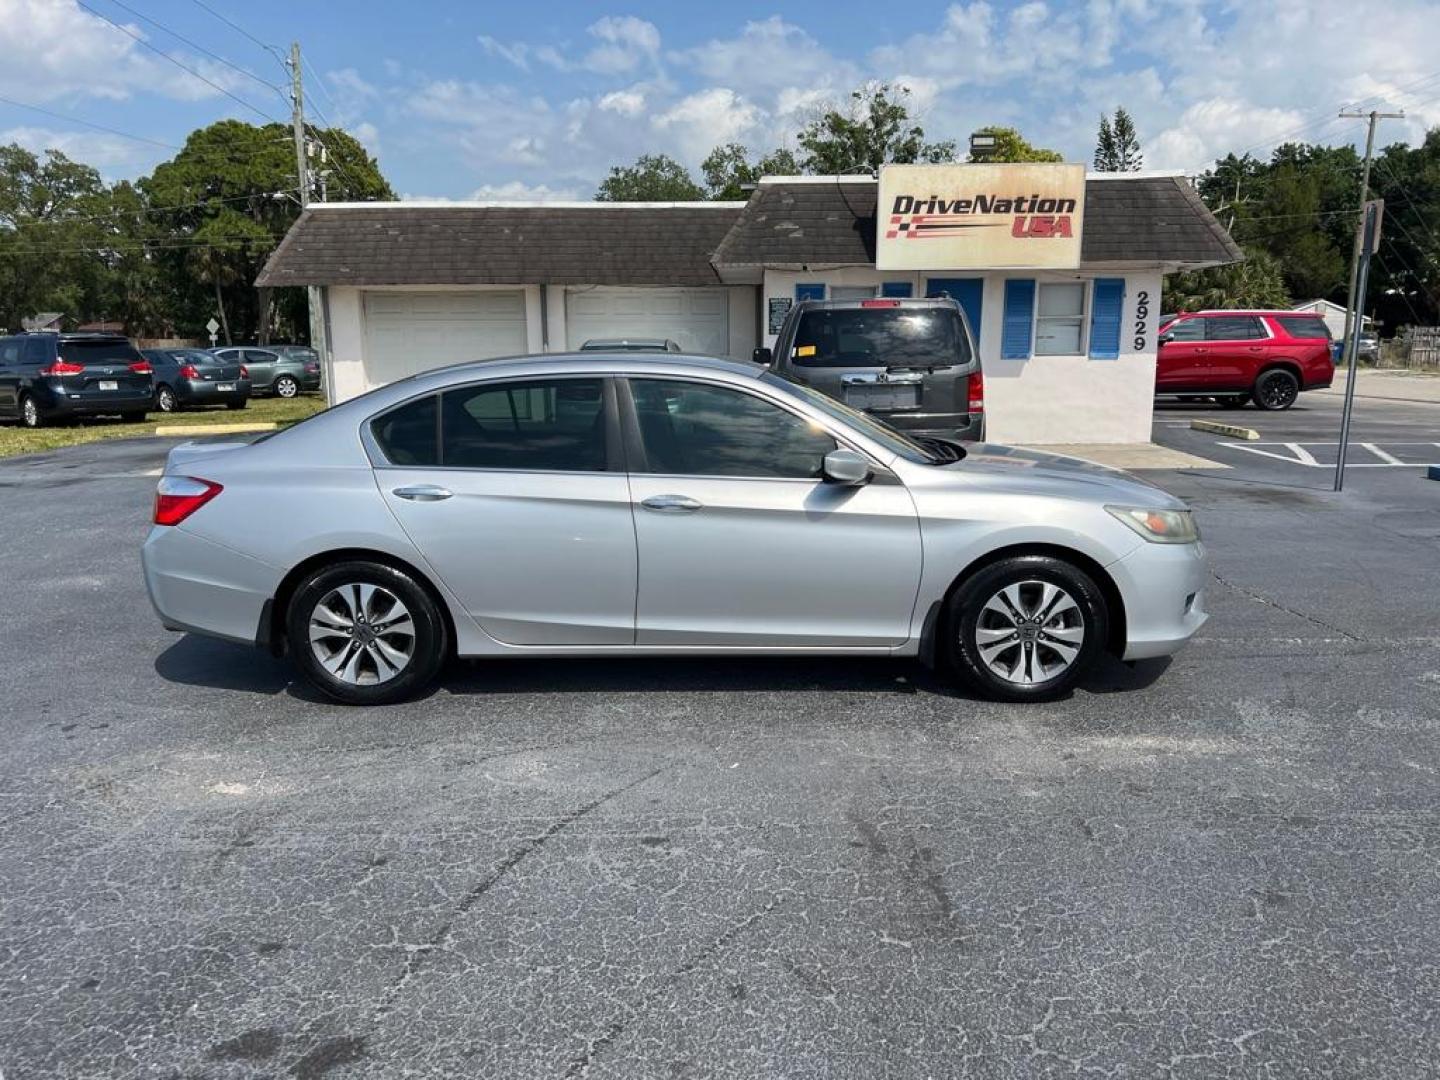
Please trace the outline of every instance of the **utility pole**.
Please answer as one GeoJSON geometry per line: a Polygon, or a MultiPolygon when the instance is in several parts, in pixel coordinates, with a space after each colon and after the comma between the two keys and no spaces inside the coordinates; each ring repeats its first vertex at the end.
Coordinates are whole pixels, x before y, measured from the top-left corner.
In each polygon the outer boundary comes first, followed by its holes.
{"type": "MultiPolygon", "coordinates": [[[[1358,342],[1363,324],[1358,319],[1352,327],[1345,343],[1345,348],[1352,358],[1345,394],[1333,489],[1337,492],[1342,491],[1355,391],[1355,371],[1353,357],[1358,351],[1358,342]]],[[[1383,210],[1383,199],[1366,203],[1363,212],[1356,298],[1359,305],[1363,305],[1368,283],[1371,259],[1378,246],[1380,223],[1383,210]]]]}
{"type": "MultiPolygon", "coordinates": [[[[307,139],[304,115],[303,85],[300,44],[293,42],[288,63],[291,74],[292,128],[295,148],[299,200],[303,215],[310,205],[310,182],[307,139]]],[[[332,359],[328,345],[325,322],[326,302],[321,288],[311,284],[307,289],[307,298],[310,344],[320,359],[327,402],[334,404],[335,394],[332,359]]]]}
{"type": "Polygon", "coordinates": [[[1353,380],[1355,376],[1356,358],[1350,347],[1352,322],[1357,317],[1356,306],[1357,277],[1360,261],[1366,204],[1369,200],[1369,184],[1377,122],[1382,119],[1400,119],[1404,117],[1403,111],[1388,113],[1373,110],[1367,113],[1358,111],[1339,112],[1339,118],[1368,119],[1368,130],[1358,206],[1360,215],[1356,227],[1349,277],[1343,337],[1343,348],[1342,361],[1347,367],[1348,379],[1353,380]]]}

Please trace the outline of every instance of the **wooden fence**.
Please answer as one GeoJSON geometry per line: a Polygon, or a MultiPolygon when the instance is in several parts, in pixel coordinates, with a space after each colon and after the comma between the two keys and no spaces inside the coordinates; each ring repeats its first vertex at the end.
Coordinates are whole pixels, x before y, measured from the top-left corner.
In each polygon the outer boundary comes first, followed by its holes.
{"type": "Polygon", "coordinates": [[[1402,350],[1397,350],[1399,363],[1404,367],[1440,370],[1440,327],[1411,327],[1402,350]]]}

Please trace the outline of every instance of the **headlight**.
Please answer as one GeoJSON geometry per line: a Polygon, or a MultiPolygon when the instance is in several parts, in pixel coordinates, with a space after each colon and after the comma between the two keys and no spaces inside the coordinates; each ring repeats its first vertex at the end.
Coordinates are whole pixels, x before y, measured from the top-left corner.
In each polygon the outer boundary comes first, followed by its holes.
{"type": "Polygon", "coordinates": [[[1108,512],[1149,542],[1172,544],[1194,543],[1201,538],[1192,510],[1156,509],[1113,506],[1105,506],[1108,512]]]}

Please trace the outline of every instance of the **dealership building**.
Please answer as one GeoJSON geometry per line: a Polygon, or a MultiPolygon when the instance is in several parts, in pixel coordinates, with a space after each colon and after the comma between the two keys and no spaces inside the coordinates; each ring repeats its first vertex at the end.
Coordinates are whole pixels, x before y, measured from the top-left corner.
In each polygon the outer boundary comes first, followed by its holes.
{"type": "Polygon", "coordinates": [[[976,337],[986,381],[988,438],[1027,443],[1133,442],[1149,440],[1162,275],[1237,261],[1242,253],[1179,174],[1085,174],[1078,166],[888,166],[879,178],[766,177],[745,202],[480,204],[448,203],[311,204],[277,248],[256,282],[260,287],[314,286],[325,329],[327,390],[334,402],[419,371],[463,361],[518,354],[568,351],[594,338],[668,337],[689,352],[749,359],[755,347],[771,344],[788,308],[797,300],[948,295],[962,304],[976,337]]]}

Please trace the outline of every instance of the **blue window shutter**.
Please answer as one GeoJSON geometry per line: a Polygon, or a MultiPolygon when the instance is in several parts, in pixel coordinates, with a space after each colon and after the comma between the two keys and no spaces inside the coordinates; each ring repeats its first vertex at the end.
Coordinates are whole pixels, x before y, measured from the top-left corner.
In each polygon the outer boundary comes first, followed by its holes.
{"type": "Polygon", "coordinates": [[[814,300],[825,300],[826,285],[822,283],[814,283],[812,284],[796,284],[795,289],[795,296],[797,301],[814,300]]]}
{"type": "Polygon", "coordinates": [[[1031,354],[1036,283],[1034,279],[1009,279],[1005,281],[1001,352],[1001,357],[1005,359],[1028,359],[1031,354]]]}
{"type": "Polygon", "coordinates": [[[946,295],[958,302],[965,314],[978,349],[981,332],[981,322],[983,295],[983,280],[978,278],[929,278],[926,283],[926,296],[931,297],[946,295]]]}
{"type": "Polygon", "coordinates": [[[910,298],[913,294],[912,283],[907,281],[898,281],[896,282],[886,282],[882,284],[881,296],[889,298],[910,298]]]}
{"type": "Polygon", "coordinates": [[[1089,357],[1099,359],[1119,359],[1120,345],[1125,283],[1124,278],[1097,278],[1093,283],[1089,357]]]}

